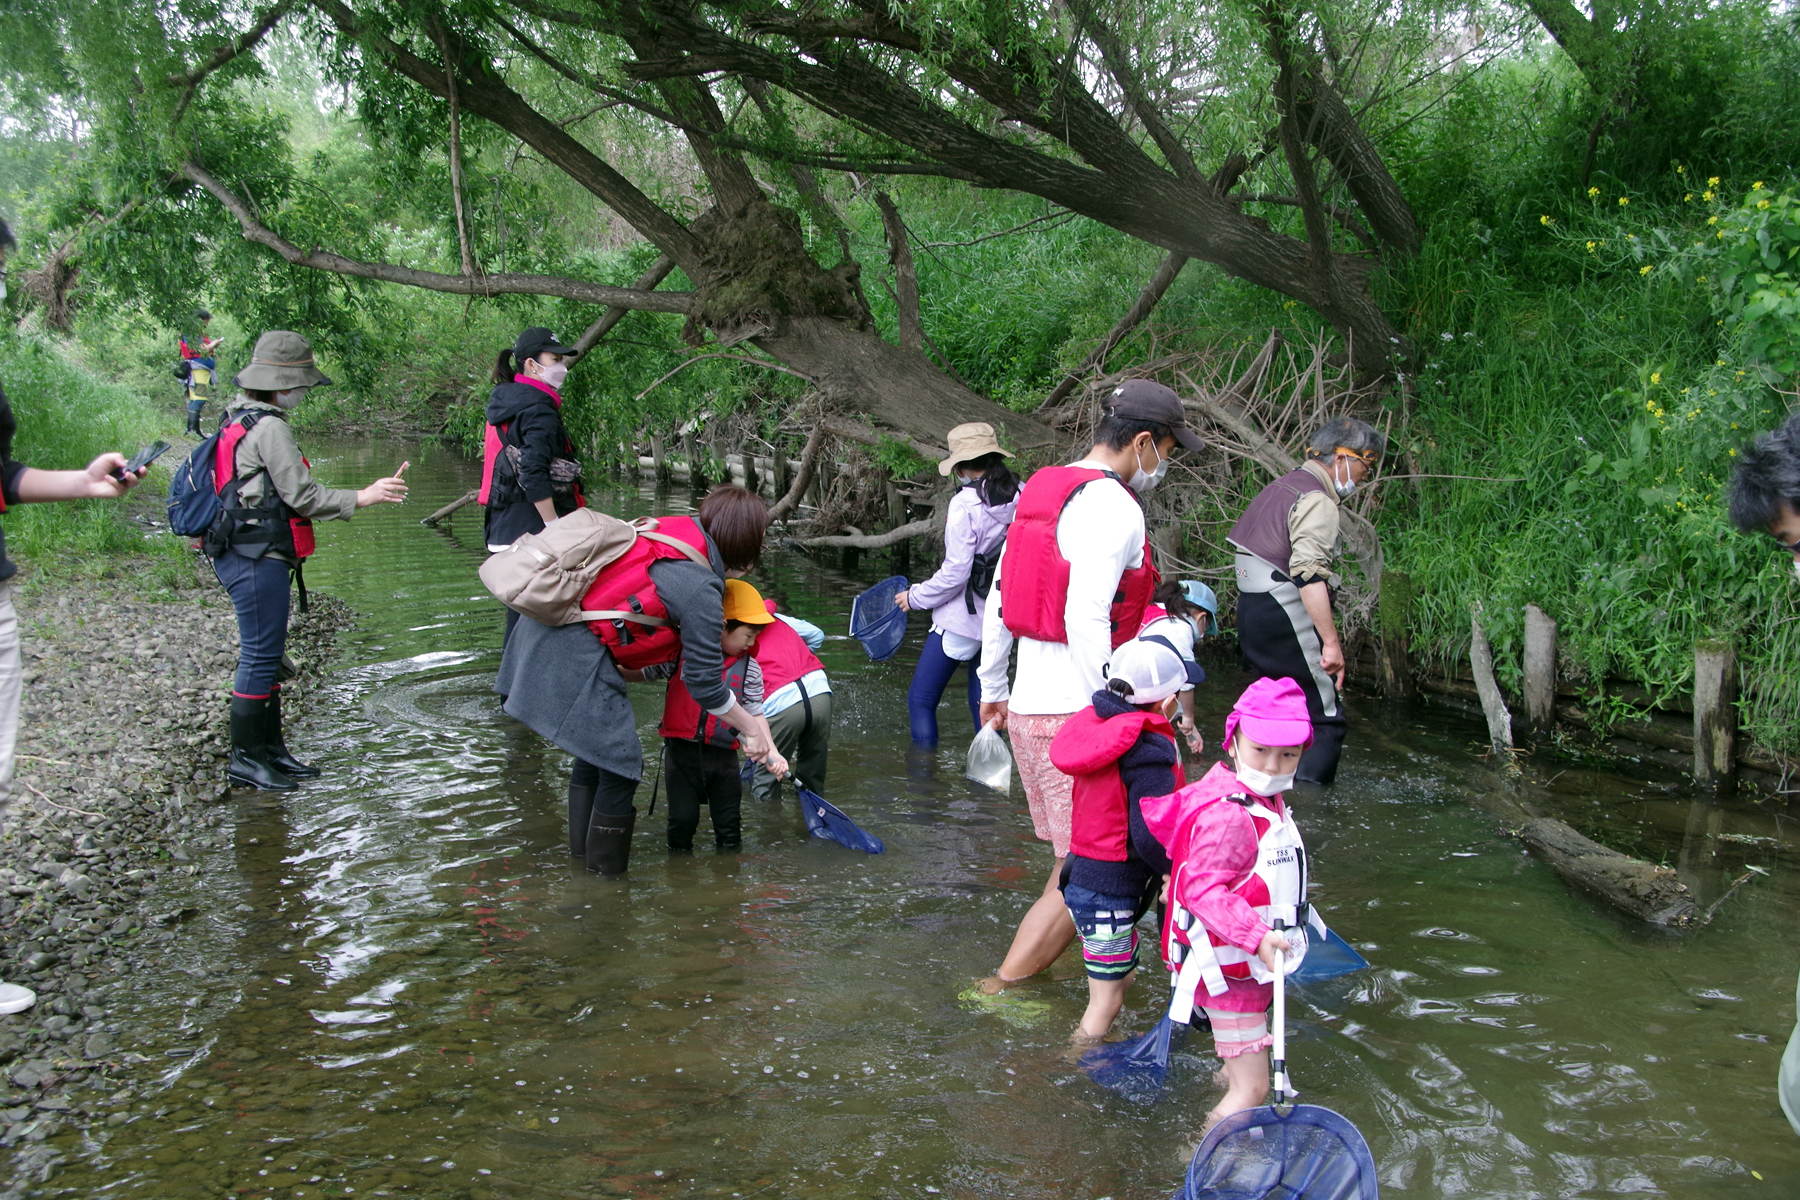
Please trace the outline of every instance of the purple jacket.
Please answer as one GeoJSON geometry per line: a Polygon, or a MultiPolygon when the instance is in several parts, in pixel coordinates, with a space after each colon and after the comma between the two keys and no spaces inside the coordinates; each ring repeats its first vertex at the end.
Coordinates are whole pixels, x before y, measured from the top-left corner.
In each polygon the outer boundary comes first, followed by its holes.
{"type": "Polygon", "coordinates": [[[963,486],[952,499],[947,512],[945,535],[945,555],[939,570],[927,580],[908,589],[908,605],[915,610],[930,609],[934,623],[945,631],[980,640],[985,600],[977,596],[973,615],[968,610],[964,594],[975,555],[991,551],[1002,543],[1015,512],[1016,501],[990,508],[982,503],[977,488],[963,486]]]}

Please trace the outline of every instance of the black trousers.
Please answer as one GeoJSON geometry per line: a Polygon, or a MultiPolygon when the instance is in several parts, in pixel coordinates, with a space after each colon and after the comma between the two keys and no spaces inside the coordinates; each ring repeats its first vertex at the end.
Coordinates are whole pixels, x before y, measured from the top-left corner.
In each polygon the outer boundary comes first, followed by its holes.
{"type": "Polygon", "coordinates": [[[716,845],[731,848],[741,844],[741,803],[742,785],[736,750],[687,740],[665,739],[664,778],[667,796],[667,843],[669,850],[691,850],[703,803],[710,807],[716,845]]]}
{"type": "Polygon", "coordinates": [[[597,818],[615,818],[635,814],[634,797],[640,782],[616,774],[584,760],[574,759],[571,769],[568,806],[570,853],[578,857],[585,856],[589,825],[597,818]]]}
{"type": "Polygon", "coordinates": [[[1318,670],[1321,647],[1315,628],[1294,594],[1285,605],[1278,593],[1241,593],[1237,605],[1237,626],[1241,653],[1263,677],[1293,679],[1303,690],[1314,729],[1314,743],[1302,756],[1296,774],[1300,781],[1324,785],[1335,779],[1348,726],[1333,681],[1318,670]]]}

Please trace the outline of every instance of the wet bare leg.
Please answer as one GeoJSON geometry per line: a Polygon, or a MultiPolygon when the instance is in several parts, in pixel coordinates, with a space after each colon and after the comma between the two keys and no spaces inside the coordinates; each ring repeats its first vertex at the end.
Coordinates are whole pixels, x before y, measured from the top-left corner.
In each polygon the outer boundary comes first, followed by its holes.
{"type": "Polygon", "coordinates": [[[1043,891],[1022,920],[1008,953],[998,973],[981,983],[982,990],[992,993],[1017,983],[1050,967],[1076,938],[1076,930],[1057,885],[1065,859],[1056,858],[1043,891]]]}
{"type": "Polygon", "coordinates": [[[1076,1030],[1075,1039],[1087,1043],[1097,1043],[1105,1039],[1122,1006],[1123,999],[1135,974],[1135,970],[1122,979],[1112,980],[1097,980],[1090,977],[1088,981],[1090,999],[1083,1017],[1076,1030]]]}
{"type": "Polygon", "coordinates": [[[1266,1048],[1223,1060],[1223,1075],[1228,1091],[1207,1115],[1203,1131],[1209,1131],[1221,1120],[1230,1115],[1256,1107],[1264,1103],[1268,1095],[1270,1079],[1270,1053],[1266,1048]]]}

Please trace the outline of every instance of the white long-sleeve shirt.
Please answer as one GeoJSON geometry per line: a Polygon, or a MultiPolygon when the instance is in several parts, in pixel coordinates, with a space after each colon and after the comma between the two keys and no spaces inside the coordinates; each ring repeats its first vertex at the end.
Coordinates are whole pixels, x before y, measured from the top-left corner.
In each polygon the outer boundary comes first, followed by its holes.
{"type": "MultiPolygon", "coordinates": [[[[1016,682],[1009,688],[1006,668],[1015,639],[1003,622],[1000,582],[1005,562],[1004,555],[983,618],[983,651],[979,674],[983,702],[1009,701],[1010,711],[1025,714],[1073,714],[1086,707],[1105,682],[1104,671],[1112,653],[1110,611],[1122,574],[1143,564],[1145,525],[1143,511],[1135,496],[1120,482],[1102,477],[1081,489],[1064,507],[1056,530],[1059,551],[1070,564],[1070,583],[1065,605],[1066,644],[1019,638],[1016,682]]],[[[1083,459],[1075,467],[1104,470],[1106,465],[1083,459]]]]}

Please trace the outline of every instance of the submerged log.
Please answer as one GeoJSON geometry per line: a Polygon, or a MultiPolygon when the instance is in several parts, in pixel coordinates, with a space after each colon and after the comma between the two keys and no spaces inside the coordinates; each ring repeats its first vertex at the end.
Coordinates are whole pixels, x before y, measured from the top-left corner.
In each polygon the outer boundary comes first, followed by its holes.
{"type": "Polygon", "coordinates": [[[472,490],[461,497],[435,511],[420,521],[422,525],[429,527],[435,527],[439,521],[447,518],[460,509],[476,501],[479,494],[478,490],[472,490]]]}
{"type": "Polygon", "coordinates": [[[1628,914],[1658,926],[1685,927],[1695,923],[1698,911],[1694,898],[1675,870],[1622,854],[1584,837],[1565,822],[1545,817],[1527,820],[1518,833],[1522,840],[1565,879],[1628,914]]]}
{"type": "Polygon", "coordinates": [[[1500,692],[1495,675],[1492,651],[1477,609],[1472,615],[1471,661],[1478,696],[1486,719],[1491,747],[1497,758],[1510,765],[1513,746],[1511,715],[1500,692]]]}

